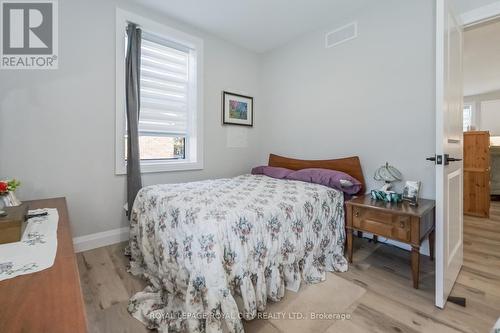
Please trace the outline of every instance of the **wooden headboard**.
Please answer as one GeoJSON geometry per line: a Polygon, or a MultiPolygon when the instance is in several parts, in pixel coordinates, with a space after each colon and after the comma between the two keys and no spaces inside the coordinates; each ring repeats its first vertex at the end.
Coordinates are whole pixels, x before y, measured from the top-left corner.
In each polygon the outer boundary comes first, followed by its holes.
{"type": "Polygon", "coordinates": [[[299,170],[309,168],[319,168],[336,170],[344,172],[359,180],[363,184],[363,188],[358,192],[363,194],[366,187],[360,161],[358,156],[356,156],[338,159],[322,160],[306,160],[294,159],[271,154],[270,153],[268,166],[287,168],[293,170],[299,170]]]}

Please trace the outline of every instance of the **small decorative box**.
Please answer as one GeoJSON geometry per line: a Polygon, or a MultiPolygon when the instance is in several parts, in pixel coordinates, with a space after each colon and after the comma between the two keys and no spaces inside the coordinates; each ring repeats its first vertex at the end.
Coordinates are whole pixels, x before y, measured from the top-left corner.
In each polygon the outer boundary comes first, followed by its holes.
{"type": "Polygon", "coordinates": [[[26,227],[26,218],[28,211],[28,204],[23,204],[13,207],[5,207],[4,209],[7,214],[6,216],[0,218],[0,244],[2,244],[20,241],[25,227],[26,227]]]}
{"type": "Polygon", "coordinates": [[[381,201],[397,203],[402,201],[402,195],[398,193],[391,191],[371,190],[371,195],[372,199],[381,201]]]}

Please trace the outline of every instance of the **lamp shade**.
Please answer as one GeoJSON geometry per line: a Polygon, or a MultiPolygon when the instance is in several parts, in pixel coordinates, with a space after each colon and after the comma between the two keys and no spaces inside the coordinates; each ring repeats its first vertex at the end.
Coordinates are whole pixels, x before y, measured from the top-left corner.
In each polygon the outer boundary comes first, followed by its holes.
{"type": "Polygon", "coordinates": [[[387,183],[390,183],[395,181],[399,181],[403,178],[401,172],[394,167],[390,165],[389,165],[387,161],[386,164],[380,167],[376,170],[374,175],[374,179],[378,181],[383,181],[387,183]]]}

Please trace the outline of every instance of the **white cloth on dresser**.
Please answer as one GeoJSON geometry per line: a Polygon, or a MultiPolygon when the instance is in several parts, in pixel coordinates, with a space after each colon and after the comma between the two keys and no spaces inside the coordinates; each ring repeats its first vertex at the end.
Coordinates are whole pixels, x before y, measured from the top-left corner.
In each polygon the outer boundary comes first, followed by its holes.
{"type": "Polygon", "coordinates": [[[37,272],[51,267],[54,263],[57,250],[57,228],[59,219],[57,209],[51,208],[44,209],[30,210],[28,214],[37,214],[47,212],[47,216],[34,217],[29,219],[25,230],[19,242],[3,244],[0,245],[0,281],[22,275],[37,272]]]}

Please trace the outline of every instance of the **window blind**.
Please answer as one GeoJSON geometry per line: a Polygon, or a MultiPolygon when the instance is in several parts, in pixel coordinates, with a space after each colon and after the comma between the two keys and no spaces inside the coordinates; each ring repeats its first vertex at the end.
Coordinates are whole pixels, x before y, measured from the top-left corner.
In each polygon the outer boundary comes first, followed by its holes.
{"type": "Polygon", "coordinates": [[[174,43],[161,40],[152,35],[143,32],[141,48],[141,77],[140,100],[141,106],[139,124],[139,131],[141,135],[186,136],[188,132],[188,115],[189,57],[190,49],[174,43]]]}

